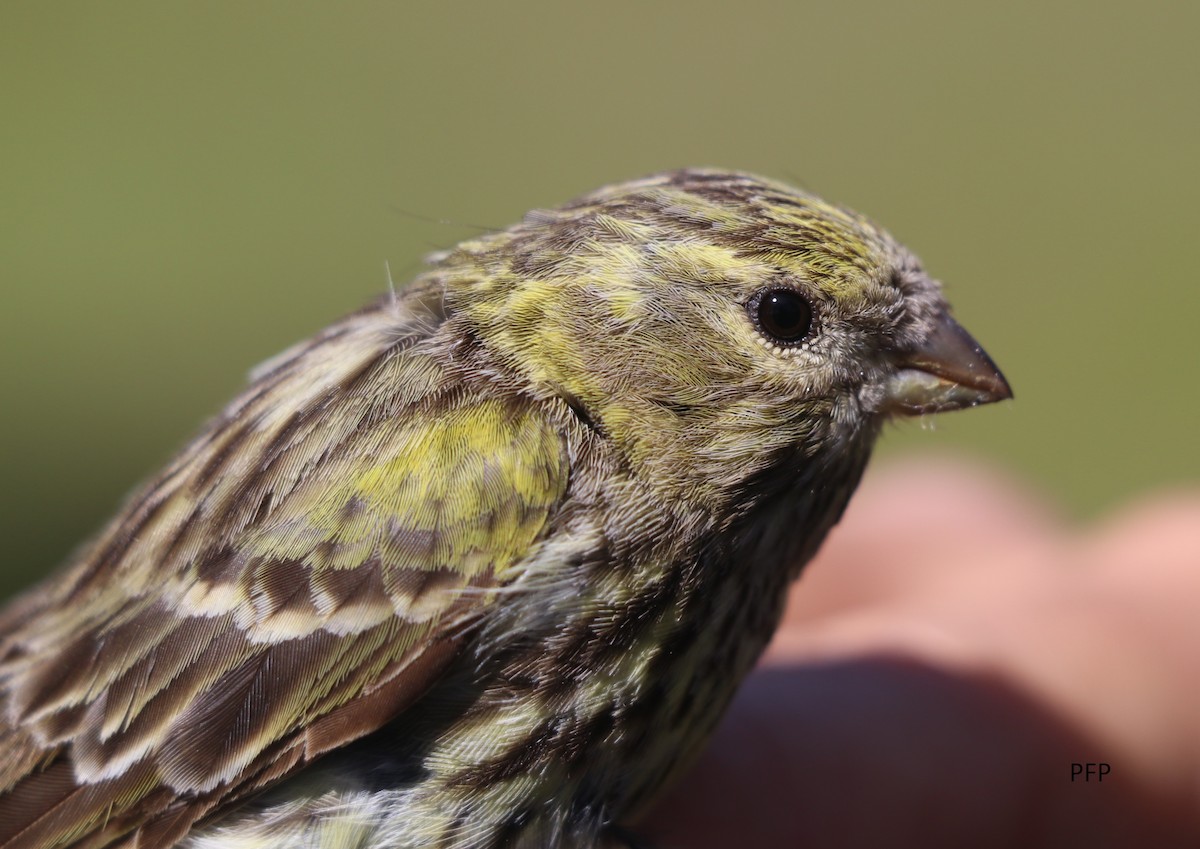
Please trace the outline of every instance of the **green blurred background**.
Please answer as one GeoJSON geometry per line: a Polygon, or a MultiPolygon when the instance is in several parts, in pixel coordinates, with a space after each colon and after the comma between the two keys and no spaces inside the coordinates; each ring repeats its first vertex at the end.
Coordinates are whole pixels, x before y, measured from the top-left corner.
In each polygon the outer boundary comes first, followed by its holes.
{"type": "Polygon", "coordinates": [[[1196,224],[1200,5],[1174,2],[1008,3],[495,3],[132,2],[53,4],[9,1],[0,10],[0,315],[1,536],[7,548],[0,595],[54,566],[241,385],[248,368],[385,289],[385,261],[399,284],[413,275],[425,253],[611,181],[690,163],[729,166],[791,180],[873,216],[916,250],[945,283],[959,316],[1001,364],[1016,389],[1015,403],[937,419],[936,434],[910,423],[888,433],[881,453],[970,451],[1031,480],[1074,516],[1089,517],[1148,489],[1197,482],[1197,285],[1193,266],[1196,224]]]}

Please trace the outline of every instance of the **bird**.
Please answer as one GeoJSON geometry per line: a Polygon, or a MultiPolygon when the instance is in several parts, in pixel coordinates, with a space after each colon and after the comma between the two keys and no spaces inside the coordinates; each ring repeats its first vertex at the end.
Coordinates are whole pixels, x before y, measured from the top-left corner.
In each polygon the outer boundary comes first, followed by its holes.
{"type": "Polygon", "coordinates": [[[0,611],[0,849],[273,849],[613,847],[632,845],[624,827],[698,752],[779,622],[788,588],[840,517],[885,423],[1012,398],[1002,372],[953,317],[941,289],[913,253],[862,215],[771,179],[723,169],[688,168],[615,184],[434,255],[410,285],[346,317],[254,370],[247,386],[63,568],[0,611]]]}

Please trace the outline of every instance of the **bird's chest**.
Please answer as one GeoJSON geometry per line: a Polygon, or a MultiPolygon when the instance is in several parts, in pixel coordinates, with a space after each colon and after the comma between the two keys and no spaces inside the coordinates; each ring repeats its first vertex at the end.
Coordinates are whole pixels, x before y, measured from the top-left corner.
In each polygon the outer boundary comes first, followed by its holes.
{"type": "Polygon", "coordinates": [[[746,674],[751,670],[777,626],[786,592],[788,569],[774,558],[769,562],[729,562],[722,565],[715,576],[678,600],[675,616],[667,633],[653,645],[654,660],[646,666],[644,678],[628,680],[635,692],[631,709],[622,716],[620,743],[609,753],[598,753],[600,759],[610,759],[619,773],[612,784],[621,791],[613,801],[621,817],[645,804],[680,768],[687,765],[708,739],[746,674]]]}
{"type": "Polygon", "coordinates": [[[638,575],[607,575],[590,585],[590,597],[571,605],[571,612],[544,640],[511,658],[499,679],[447,740],[454,752],[472,761],[448,780],[495,798],[520,799],[529,809],[556,810],[565,820],[595,818],[608,821],[625,817],[649,799],[703,744],[775,629],[788,583],[786,552],[775,551],[769,559],[749,557],[746,551],[724,554],[673,565],[638,583],[638,575]]]}
{"type": "Polygon", "coordinates": [[[704,556],[680,571],[671,600],[655,618],[636,614],[625,621],[630,632],[638,635],[629,647],[616,655],[605,678],[613,694],[611,731],[592,748],[582,771],[581,797],[590,800],[586,792],[589,785],[603,783],[608,792],[604,799],[614,817],[625,817],[646,803],[681,767],[686,766],[708,739],[743,680],[764,650],[779,623],[791,581],[839,516],[850,491],[804,489],[763,508],[741,527],[730,545],[704,556]]]}

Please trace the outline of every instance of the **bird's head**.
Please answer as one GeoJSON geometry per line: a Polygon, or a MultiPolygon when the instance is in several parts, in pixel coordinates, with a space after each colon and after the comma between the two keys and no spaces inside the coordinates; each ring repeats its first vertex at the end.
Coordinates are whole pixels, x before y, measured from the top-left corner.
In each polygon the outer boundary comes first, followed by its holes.
{"type": "Polygon", "coordinates": [[[1005,379],[976,342],[953,320],[938,284],[927,275],[914,255],[864,217],[787,186],[744,174],[712,170],[680,170],[602,189],[555,210],[534,212],[508,230],[464,243],[440,259],[437,270],[451,314],[510,371],[541,396],[561,399],[591,428],[612,444],[634,473],[674,494],[709,502],[774,468],[790,474],[848,452],[866,453],[882,421],[892,414],[918,414],[966,407],[1012,397],[1005,379]]]}

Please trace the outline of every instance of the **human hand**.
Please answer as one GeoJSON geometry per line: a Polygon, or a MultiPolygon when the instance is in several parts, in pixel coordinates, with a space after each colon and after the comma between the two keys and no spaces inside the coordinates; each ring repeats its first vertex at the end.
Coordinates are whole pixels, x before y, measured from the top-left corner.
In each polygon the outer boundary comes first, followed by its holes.
{"type": "Polygon", "coordinates": [[[1196,846],[1200,836],[1200,492],[1165,494],[1143,501],[1094,526],[1074,529],[1035,496],[981,468],[923,461],[870,474],[839,527],[794,590],[787,616],[762,665],[747,682],[710,746],[691,772],[656,806],[640,829],[660,849],[719,847],[929,847],[1196,846]],[[1072,778],[1072,764],[1109,765],[1101,778],[1099,765],[1072,778]]]}

